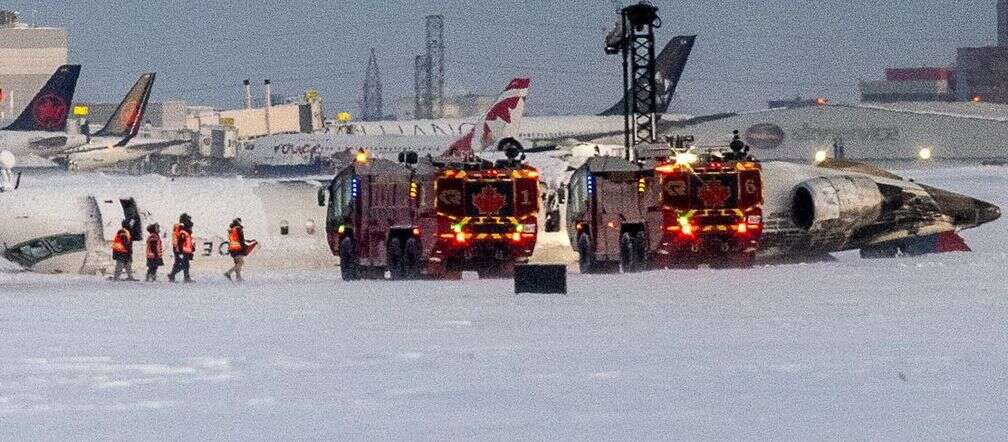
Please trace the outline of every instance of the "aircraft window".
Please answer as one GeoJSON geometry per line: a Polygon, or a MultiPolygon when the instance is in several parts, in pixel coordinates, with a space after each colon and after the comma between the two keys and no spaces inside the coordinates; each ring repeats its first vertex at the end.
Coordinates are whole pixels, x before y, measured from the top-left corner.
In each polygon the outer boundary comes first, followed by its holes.
{"type": "Polygon", "coordinates": [[[23,243],[8,249],[4,252],[4,256],[9,260],[17,263],[25,267],[29,267],[53,254],[42,239],[37,239],[23,243]]]}
{"type": "Polygon", "coordinates": [[[280,225],[280,234],[283,235],[288,235],[289,233],[289,222],[286,220],[281,220],[280,225]]]}
{"type": "Polygon", "coordinates": [[[48,244],[55,254],[66,253],[70,253],[78,251],[82,251],[86,249],[85,235],[81,234],[67,234],[69,235],[64,235],[48,238],[48,244]]]}

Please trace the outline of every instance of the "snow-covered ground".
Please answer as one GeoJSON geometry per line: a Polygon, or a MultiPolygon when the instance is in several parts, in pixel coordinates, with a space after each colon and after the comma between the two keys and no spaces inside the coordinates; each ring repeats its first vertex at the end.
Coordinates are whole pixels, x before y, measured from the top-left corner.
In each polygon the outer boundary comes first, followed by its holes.
{"type": "MultiPolygon", "coordinates": [[[[976,252],[866,262],[849,253],[831,263],[762,267],[741,271],[660,271],[638,275],[570,276],[568,296],[513,295],[511,281],[387,283],[339,281],[336,270],[288,273],[253,271],[248,284],[234,287],[215,274],[197,274],[193,285],[113,283],[87,276],[43,276],[16,272],[7,262],[0,269],[0,435],[7,439],[92,437],[218,439],[454,439],[467,438],[522,439],[1001,439],[1008,433],[1005,399],[1008,394],[1008,253],[1002,244],[1008,237],[1008,222],[1001,220],[963,234],[976,252]]],[[[1008,207],[1008,168],[936,167],[903,171],[904,175],[1008,207]]]]}

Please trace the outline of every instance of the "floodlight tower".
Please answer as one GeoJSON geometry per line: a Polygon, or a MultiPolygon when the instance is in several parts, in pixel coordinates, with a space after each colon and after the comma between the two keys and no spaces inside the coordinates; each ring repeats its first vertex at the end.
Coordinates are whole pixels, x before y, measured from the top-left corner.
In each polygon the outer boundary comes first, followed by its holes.
{"type": "Polygon", "coordinates": [[[660,28],[661,21],[657,14],[658,8],[646,1],[620,9],[620,17],[614,29],[607,34],[605,40],[605,50],[607,54],[621,54],[623,58],[624,126],[625,136],[625,155],[628,160],[632,159],[634,149],[638,144],[655,142],[657,135],[656,131],[657,95],[655,56],[655,29],[660,28]]]}

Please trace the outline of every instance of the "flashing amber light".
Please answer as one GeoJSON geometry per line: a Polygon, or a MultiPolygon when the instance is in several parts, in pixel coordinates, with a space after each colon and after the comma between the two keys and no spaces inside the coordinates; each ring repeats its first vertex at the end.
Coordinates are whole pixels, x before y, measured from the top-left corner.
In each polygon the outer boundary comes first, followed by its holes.
{"type": "Polygon", "coordinates": [[[355,161],[360,164],[366,164],[368,161],[368,155],[366,151],[362,150],[359,150],[355,155],[355,161]]]}
{"type": "Polygon", "coordinates": [[[977,103],[981,102],[983,101],[981,96],[973,96],[971,100],[972,102],[977,103]]]}
{"type": "Polygon", "coordinates": [[[738,233],[743,234],[747,233],[748,232],[748,228],[747,224],[743,223],[741,223],[737,225],[737,229],[738,233]]]}
{"type": "Polygon", "coordinates": [[[414,228],[412,231],[413,235],[415,236],[419,236],[421,232],[422,231],[418,228],[414,228]]]}
{"type": "Polygon", "coordinates": [[[681,227],[681,231],[683,235],[690,236],[692,236],[694,231],[692,225],[688,224],[683,224],[681,227]]]}
{"type": "Polygon", "coordinates": [[[466,239],[466,235],[462,232],[457,232],[455,236],[455,240],[459,243],[465,243],[466,239]]]}
{"type": "Polygon", "coordinates": [[[609,221],[607,224],[608,227],[611,228],[616,228],[616,225],[614,221],[609,221]]]}
{"type": "Polygon", "coordinates": [[[581,224],[577,224],[576,226],[576,230],[579,231],[583,230],[583,225],[581,224]]]}
{"type": "Polygon", "coordinates": [[[340,225],[337,230],[339,234],[344,234],[346,229],[345,225],[340,225]]]}
{"type": "Polygon", "coordinates": [[[820,105],[820,106],[829,104],[830,100],[829,99],[820,97],[815,100],[816,105],[820,105]]]}
{"type": "Polygon", "coordinates": [[[674,164],[664,164],[656,167],[656,172],[668,174],[677,172],[679,168],[674,164]]]}
{"type": "Polygon", "coordinates": [[[517,242],[519,242],[521,239],[521,233],[519,232],[513,232],[511,236],[512,241],[517,242]]]}

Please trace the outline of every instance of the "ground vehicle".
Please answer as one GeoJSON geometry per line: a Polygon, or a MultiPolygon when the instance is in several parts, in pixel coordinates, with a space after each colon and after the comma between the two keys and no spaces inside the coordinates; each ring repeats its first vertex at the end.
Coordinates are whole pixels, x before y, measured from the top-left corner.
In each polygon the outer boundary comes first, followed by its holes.
{"type": "Polygon", "coordinates": [[[662,215],[659,192],[654,185],[654,172],[653,163],[639,163],[612,156],[596,156],[590,158],[574,172],[568,185],[567,210],[567,231],[572,245],[580,254],[579,265],[583,273],[602,271],[619,265],[625,272],[635,271],[645,267],[652,259],[662,238],[662,215]]]}
{"type": "Polygon", "coordinates": [[[681,158],[658,162],[655,167],[656,184],[661,190],[663,236],[659,252],[667,265],[675,267],[694,267],[703,261],[715,267],[751,267],[763,230],[763,188],[759,163],[743,158],[736,159],[730,154],[707,153],[698,155],[689,152],[685,161],[681,158]]]}
{"type": "Polygon", "coordinates": [[[705,261],[713,266],[750,266],[757,250],[763,226],[762,211],[762,186],[759,163],[712,153],[700,155],[689,153],[666,159],[639,161],[634,162],[611,156],[592,157],[573,173],[569,186],[567,225],[570,242],[580,255],[579,264],[582,272],[588,273],[605,270],[618,264],[625,273],[653,267],[694,267],[705,261]]]}
{"type": "Polygon", "coordinates": [[[504,160],[495,164],[477,159],[444,162],[428,159],[398,163],[388,160],[368,158],[361,152],[355,162],[341,171],[328,187],[327,233],[331,250],[340,257],[344,279],[382,276],[387,271],[393,279],[457,276],[461,271],[476,271],[483,275],[510,274],[515,263],[527,261],[533,251],[537,235],[538,193],[538,171],[515,160],[504,160]]]}

